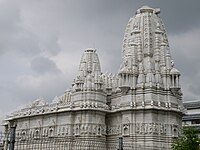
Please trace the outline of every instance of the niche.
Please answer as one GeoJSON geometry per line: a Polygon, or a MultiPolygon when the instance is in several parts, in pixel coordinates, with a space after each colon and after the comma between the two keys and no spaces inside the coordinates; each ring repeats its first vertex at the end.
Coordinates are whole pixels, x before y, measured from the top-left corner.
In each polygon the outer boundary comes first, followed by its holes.
{"type": "Polygon", "coordinates": [[[129,125],[128,124],[124,124],[123,127],[123,136],[129,136],[130,134],[129,129],[129,125]]]}
{"type": "Polygon", "coordinates": [[[49,135],[48,133],[49,137],[50,138],[54,136],[54,129],[55,128],[51,127],[49,129],[49,135]]]}
{"type": "Polygon", "coordinates": [[[75,136],[79,136],[80,134],[80,127],[78,123],[76,126],[75,124],[75,136]]]}
{"type": "Polygon", "coordinates": [[[26,140],[26,131],[22,131],[21,134],[21,139],[22,141],[26,140]]]}
{"type": "Polygon", "coordinates": [[[34,139],[39,139],[40,134],[38,133],[40,133],[39,129],[35,129],[34,135],[34,139]]]}
{"type": "Polygon", "coordinates": [[[173,137],[176,138],[178,137],[178,130],[179,129],[175,128],[173,130],[173,137]]]}
{"type": "Polygon", "coordinates": [[[102,135],[101,132],[101,126],[99,124],[97,127],[97,136],[101,136],[102,135]]]}

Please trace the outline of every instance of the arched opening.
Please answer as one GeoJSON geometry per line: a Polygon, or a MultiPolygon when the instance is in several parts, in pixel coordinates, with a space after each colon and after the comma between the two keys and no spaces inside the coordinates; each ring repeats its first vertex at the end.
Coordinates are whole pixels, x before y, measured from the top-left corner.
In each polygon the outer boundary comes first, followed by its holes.
{"type": "Polygon", "coordinates": [[[54,135],[54,129],[51,127],[49,130],[49,137],[53,137],[54,135]]]}
{"type": "Polygon", "coordinates": [[[79,125],[76,125],[75,131],[75,135],[78,136],[80,132],[79,127],[79,125]]]}
{"type": "Polygon", "coordinates": [[[100,136],[101,134],[101,127],[100,125],[97,129],[97,135],[100,136]]]}
{"type": "Polygon", "coordinates": [[[62,130],[62,135],[66,134],[65,133],[65,127],[63,127],[62,130]]]}
{"type": "Polygon", "coordinates": [[[26,131],[22,131],[21,134],[20,140],[21,139],[22,140],[26,140],[26,131]]]}
{"type": "Polygon", "coordinates": [[[174,137],[178,137],[178,131],[176,127],[175,129],[174,127],[173,132],[174,137]]]}
{"type": "Polygon", "coordinates": [[[129,125],[127,124],[126,123],[123,127],[123,134],[124,136],[128,136],[129,134],[129,125]]]}
{"type": "Polygon", "coordinates": [[[129,133],[128,128],[126,127],[124,127],[124,135],[128,135],[129,133]]]}
{"type": "Polygon", "coordinates": [[[39,139],[39,130],[37,129],[35,130],[34,139],[39,139]]]}

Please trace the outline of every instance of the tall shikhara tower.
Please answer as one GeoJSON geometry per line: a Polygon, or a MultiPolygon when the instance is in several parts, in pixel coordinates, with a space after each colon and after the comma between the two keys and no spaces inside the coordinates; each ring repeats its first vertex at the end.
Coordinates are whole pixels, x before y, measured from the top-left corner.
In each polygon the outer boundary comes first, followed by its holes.
{"type": "Polygon", "coordinates": [[[155,149],[158,148],[170,149],[173,139],[179,136],[180,132],[183,107],[181,98],[182,94],[180,88],[179,80],[180,74],[178,70],[174,68],[174,64],[171,57],[170,52],[169,45],[164,25],[159,15],[161,10],[151,8],[147,6],[143,6],[142,8],[138,9],[135,16],[130,19],[126,28],[123,43],[123,59],[116,79],[117,83],[116,91],[112,93],[110,105],[113,113],[107,115],[107,127],[114,132],[108,133],[107,141],[111,140],[116,136],[120,136],[115,130],[118,125],[122,129],[120,135],[124,137],[124,141],[132,144],[135,149],[151,148],[155,149]]]}
{"type": "MultiPolygon", "coordinates": [[[[17,123],[16,135],[25,139],[26,141],[26,137],[33,138],[40,137],[44,140],[49,138],[58,140],[62,138],[62,144],[67,145],[67,149],[84,149],[113,150],[117,148],[119,136],[123,138],[124,149],[145,150],[153,149],[154,150],[158,149],[169,150],[174,138],[178,137],[180,133],[182,115],[184,110],[181,99],[182,95],[179,81],[180,75],[179,71],[175,68],[170,53],[169,45],[164,25],[159,15],[161,10],[151,8],[147,6],[143,6],[142,8],[138,9],[135,16],[130,19],[126,28],[123,42],[122,61],[120,68],[116,76],[106,74],[102,74],[99,59],[95,49],[90,48],[85,50],[81,60],[78,73],[74,80],[71,89],[66,91],[63,95],[55,98],[50,104],[44,103],[42,99],[35,100],[31,105],[12,114],[6,119],[8,124],[5,124],[7,133],[14,122],[17,123]]],[[[52,145],[52,148],[58,149],[58,145],[52,145]]],[[[29,146],[35,144],[28,141],[29,146]]]]}

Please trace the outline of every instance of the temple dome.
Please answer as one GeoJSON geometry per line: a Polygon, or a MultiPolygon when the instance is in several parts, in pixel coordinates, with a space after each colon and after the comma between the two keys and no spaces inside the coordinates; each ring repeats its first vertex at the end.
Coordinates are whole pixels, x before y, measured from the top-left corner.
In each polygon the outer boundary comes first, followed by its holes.
{"type": "Polygon", "coordinates": [[[175,74],[179,75],[180,74],[179,70],[175,69],[177,68],[172,68],[170,72],[170,74],[175,74]]]}

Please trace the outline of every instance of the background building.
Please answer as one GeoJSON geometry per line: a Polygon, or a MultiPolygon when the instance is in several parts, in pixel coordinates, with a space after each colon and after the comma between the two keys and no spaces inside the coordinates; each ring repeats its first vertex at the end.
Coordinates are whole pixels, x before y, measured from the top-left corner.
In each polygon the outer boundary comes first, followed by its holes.
{"type": "MultiPolygon", "coordinates": [[[[188,101],[183,103],[185,108],[187,109],[187,112],[185,116],[183,116],[183,126],[190,126],[199,128],[199,131],[200,131],[200,100],[196,100],[192,101],[188,101]]],[[[199,136],[200,136],[200,132],[199,132],[199,136]]]]}

